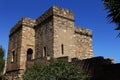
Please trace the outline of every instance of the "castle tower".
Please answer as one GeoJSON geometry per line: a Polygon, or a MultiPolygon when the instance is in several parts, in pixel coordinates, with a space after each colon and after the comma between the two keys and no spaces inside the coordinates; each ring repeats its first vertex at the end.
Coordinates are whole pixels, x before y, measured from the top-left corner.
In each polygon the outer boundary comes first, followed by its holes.
{"type": "Polygon", "coordinates": [[[33,20],[29,18],[23,18],[11,29],[9,37],[9,44],[8,55],[7,64],[6,73],[9,73],[9,75],[13,75],[14,78],[17,77],[15,78],[19,77],[19,73],[20,75],[22,71],[24,71],[27,59],[28,60],[30,60],[34,58],[35,50],[35,32],[33,28],[35,24],[35,20],[33,20]]]}
{"type": "Polygon", "coordinates": [[[36,53],[36,56],[40,58],[41,57],[51,57],[49,58],[53,57],[56,58],[65,56],[74,57],[75,57],[74,52],[75,54],[74,46],[74,42],[73,38],[74,32],[74,17],[73,12],[65,9],[54,6],[49,9],[41,16],[36,20],[37,26],[35,28],[35,36],[36,36],[35,40],[36,44],[34,45],[36,45],[35,49],[36,53]]]}
{"type": "Polygon", "coordinates": [[[85,29],[86,28],[76,27],[74,24],[74,15],[72,11],[58,7],[54,6],[49,9],[43,14],[35,20],[28,18],[23,18],[11,29],[9,37],[9,42],[8,57],[7,61],[6,74],[8,78],[9,76],[9,80],[12,80],[16,78],[20,78],[26,68],[31,65],[28,63],[33,62],[39,60],[48,60],[52,58],[55,58],[68,57],[69,61],[73,58],[77,58],[82,60],[85,59],[93,57],[92,44],[92,34],[91,30],[85,29]]]}
{"type": "Polygon", "coordinates": [[[79,59],[84,59],[93,57],[92,44],[92,32],[89,30],[84,28],[78,27],[77,28],[74,24],[74,15],[72,11],[58,7],[54,6],[49,9],[42,15],[38,18],[36,20],[35,33],[35,46],[36,58],[46,57],[49,58],[56,58],[68,56],[69,58],[70,59],[75,57],[79,59]]]}

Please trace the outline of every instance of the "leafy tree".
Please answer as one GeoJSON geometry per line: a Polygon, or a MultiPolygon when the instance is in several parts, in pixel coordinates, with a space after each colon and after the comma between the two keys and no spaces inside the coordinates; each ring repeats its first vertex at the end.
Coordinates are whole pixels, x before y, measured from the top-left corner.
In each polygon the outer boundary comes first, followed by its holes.
{"type": "Polygon", "coordinates": [[[73,65],[68,63],[69,62],[59,61],[53,61],[53,62],[46,64],[39,63],[35,63],[32,67],[25,72],[23,76],[24,80],[86,80],[86,77],[82,70],[81,71],[80,67],[74,66],[73,65]]]}
{"type": "Polygon", "coordinates": [[[1,45],[0,48],[0,75],[1,77],[4,69],[4,66],[5,62],[3,58],[4,56],[5,51],[4,50],[1,45]]]}
{"type": "Polygon", "coordinates": [[[108,15],[109,19],[110,17],[111,22],[112,22],[116,23],[117,27],[116,26],[116,30],[120,30],[120,0],[103,0],[105,6],[108,11],[109,14],[108,15]]]}

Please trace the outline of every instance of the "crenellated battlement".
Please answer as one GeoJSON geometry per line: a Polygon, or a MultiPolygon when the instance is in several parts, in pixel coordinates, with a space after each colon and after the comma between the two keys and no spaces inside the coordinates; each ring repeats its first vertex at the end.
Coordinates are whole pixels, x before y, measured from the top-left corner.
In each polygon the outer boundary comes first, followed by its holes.
{"type": "Polygon", "coordinates": [[[11,29],[10,34],[11,35],[16,31],[17,31],[23,26],[34,27],[36,24],[36,20],[34,20],[30,18],[21,18],[20,22],[19,20],[18,23],[11,29]]]}
{"type": "Polygon", "coordinates": [[[41,23],[47,19],[54,14],[53,13],[52,7],[50,8],[39,17],[36,19],[36,23],[37,25],[41,23]]]}
{"type": "Polygon", "coordinates": [[[74,21],[74,13],[72,11],[65,9],[55,6],[53,6],[46,11],[46,12],[36,19],[36,23],[39,24],[46,20],[47,19],[52,17],[53,16],[61,17],[64,18],[68,19],[72,21],[74,21]]]}
{"type": "Polygon", "coordinates": [[[92,31],[88,29],[76,26],[75,27],[75,33],[83,35],[92,37],[92,31]]]}
{"type": "Polygon", "coordinates": [[[58,16],[69,19],[74,21],[74,13],[71,11],[67,9],[62,8],[55,6],[51,7],[53,8],[53,15],[58,16]]]}

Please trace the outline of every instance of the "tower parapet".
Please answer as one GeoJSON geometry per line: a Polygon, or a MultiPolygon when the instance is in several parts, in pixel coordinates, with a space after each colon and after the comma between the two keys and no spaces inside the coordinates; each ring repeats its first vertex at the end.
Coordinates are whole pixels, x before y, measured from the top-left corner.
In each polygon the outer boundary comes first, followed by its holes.
{"type": "Polygon", "coordinates": [[[34,20],[30,18],[21,18],[20,22],[19,20],[18,23],[11,29],[10,34],[10,36],[22,28],[22,26],[25,26],[23,25],[33,28],[36,24],[36,20],[34,20]]]}
{"type": "Polygon", "coordinates": [[[75,33],[87,36],[92,37],[92,31],[88,29],[76,26],[75,27],[75,33]]]}
{"type": "Polygon", "coordinates": [[[92,31],[91,30],[80,27],[77,27],[75,26],[74,34],[75,38],[74,36],[75,41],[74,39],[75,43],[75,49],[76,47],[75,51],[76,50],[75,54],[77,55],[75,56],[80,56],[77,58],[81,59],[85,59],[93,57],[93,53],[92,44],[92,31]]]}
{"type": "Polygon", "coordinates": [[[51,16],[56,16],[68,19],[72,21],[74,21],[74,13],[72,11],[65,9],[55,6],[54,6],[50,8],[46,11],[46,12],[36,19],[36,23],[39,24],[43,22],[47,19],[53,17],[51,16]]]}

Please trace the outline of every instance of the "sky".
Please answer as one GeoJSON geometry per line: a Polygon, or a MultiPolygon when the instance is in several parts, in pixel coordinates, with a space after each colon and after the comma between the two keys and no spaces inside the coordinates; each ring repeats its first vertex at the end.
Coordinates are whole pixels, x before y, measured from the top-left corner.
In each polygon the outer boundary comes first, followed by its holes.
{"type": "Polygon", "coordinates": [[[116,64],[120,62],[120,38],[117,38],[119,31],[115,31],[114,29],[116,25],[113,23],[108,23],[110,22],[108,18],[106,18],[107,14],[108,14],[107,11],[104,6],[102,0],[0,0],[0,45],[2,45],[5,50],[6,55],[5,56],[6,59],[8,51],[9,33],[10,29],[23,17],[27,17],[35,19],[39,17],[42,14],[49,8],[52,6],[57,6],[68,9],[74,12],[75,18],[75,25],[90,29],[91,31],[92,29],[93,37],[93,41],[92,46],[93,44],[93,49],[94,57],[100,56],[104,56],[106,58],[114,58],[116,64]]]}

